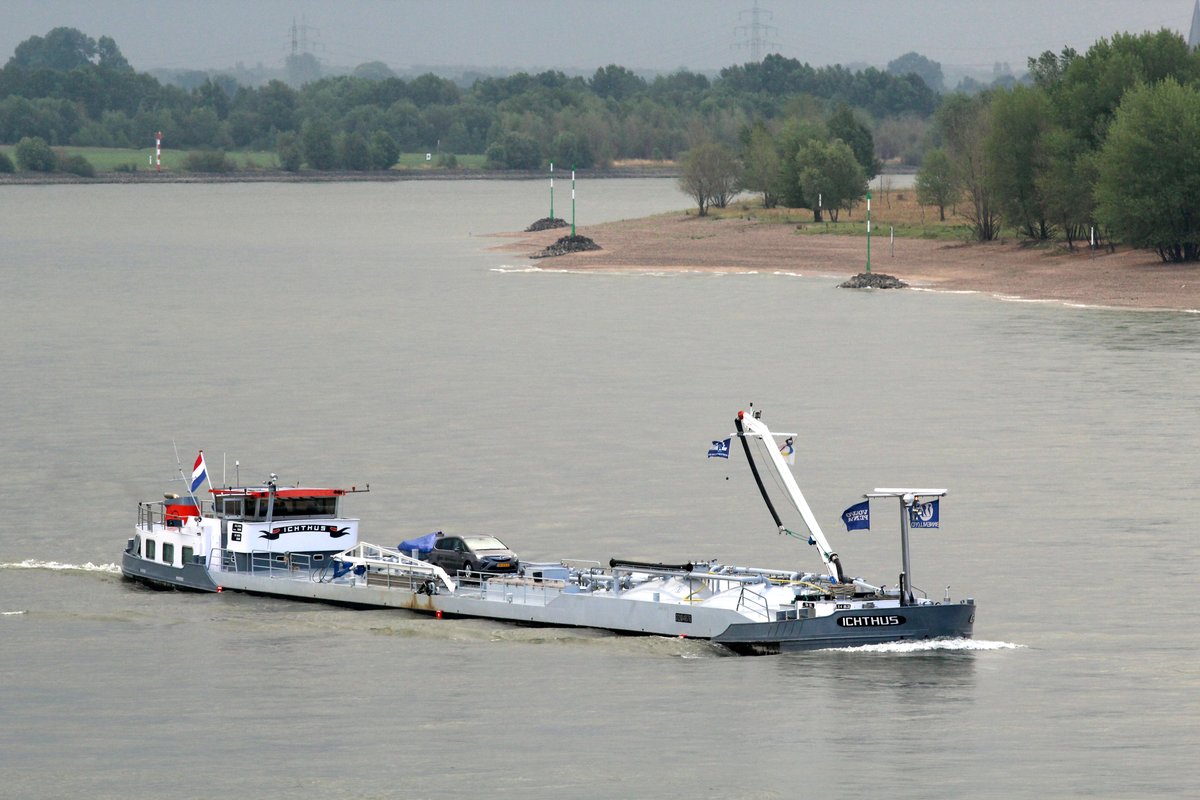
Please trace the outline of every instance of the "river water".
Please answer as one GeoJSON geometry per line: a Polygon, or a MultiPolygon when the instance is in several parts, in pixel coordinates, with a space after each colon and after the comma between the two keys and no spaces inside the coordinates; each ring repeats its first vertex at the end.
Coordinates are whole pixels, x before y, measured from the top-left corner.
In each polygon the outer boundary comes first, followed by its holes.
{"type": "MultiPolygon", "coordinates": [[[[409,184],[0,187],[0,795],[7,797],[706,797],[1186,797],[1200,792],[1200,665],[1196,455],[1200,450],[1200,319],[1184,314],[1076,309],[967,295],[838,291],[830,279],[780,269],[751,275],[565,274],[530,270],[524,258],[487,249],[546,213],[545,187],[529,182],[416,182],[409,184]],[[977,598],[976,642],[737,659],[704,642],[444,620],[248,597],[154,592],[124,583],[114,569],[140,501],[177,489],[174,443],[185,463],[204,447],[212,477],[372,487],[348,500],[367,541],[389,544],[433,530],[494,532],[526,558],[716,558],[762,566],[817,569],[814,550],[776,534],[740,458],[709,462],[703,454],[751,401],[774,428],[798,433],[797,476],[850,573],[894,583],[900,547],[889,524],[849,536],[837,523],[839,512],[876,485],[946,485],[941,529],[914,533],[913,582],[930,595],[977,598]]],[[[579,187],[580,224],[686,207],[672,181],[613,179],[579,187]]],[[[560,182],[556,211],[570,209],[560,182]]]]}

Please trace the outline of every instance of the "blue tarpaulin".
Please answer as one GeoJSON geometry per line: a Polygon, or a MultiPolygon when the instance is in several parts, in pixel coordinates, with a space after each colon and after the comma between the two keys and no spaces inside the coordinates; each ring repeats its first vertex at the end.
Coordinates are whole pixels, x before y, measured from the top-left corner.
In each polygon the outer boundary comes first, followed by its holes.
{"type": "Polygon", "coordinates": [[[397,546],[397,550],[407,555],[412,555],[414,550],[418,551],[418,557],[424,558],[433,550],[435,540],[443,534],[440,530],[423,536],[403,541],[397,546]]]}

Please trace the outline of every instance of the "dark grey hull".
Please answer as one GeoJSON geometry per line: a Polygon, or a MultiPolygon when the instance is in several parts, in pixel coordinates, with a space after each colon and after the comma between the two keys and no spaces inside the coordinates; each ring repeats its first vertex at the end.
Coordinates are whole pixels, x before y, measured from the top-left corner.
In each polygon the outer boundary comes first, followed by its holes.
{"type": "Polygon", "coordinates": [[[217,587],[205,565],[195,563],[177,567],[143,559],[135,553],[125,551],[122,555],[122,573],[125,578],[138,581],[157,588],[167,588],[206,592],[217,592],[217,587]]]}
{"type": "Polygon", "coordinates": [[[859,610],[836,613],[826,617],[793,619],[776,622],[733,624],[712,640],[742,654],[766,654],[947,638],[968,638],[972,637],[976,606],[971,601],[955,605],[918,605],[881,609],[876,613],[859,610]]]}

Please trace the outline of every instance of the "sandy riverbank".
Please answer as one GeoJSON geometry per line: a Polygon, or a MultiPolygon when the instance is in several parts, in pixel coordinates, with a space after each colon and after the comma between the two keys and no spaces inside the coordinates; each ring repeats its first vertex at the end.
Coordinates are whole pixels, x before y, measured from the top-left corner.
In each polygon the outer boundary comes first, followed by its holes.
{"type": "MultiPolygon", "coordinates": [[[[1026,247],[1013,243],[981,245],[897,238],[893,249],[884,235],[872,239],[872,271],[895,275],[914,287],[950,291],[974,291],[1005,297],[1055,301],[1079,305],[1139,309],[1200,310],[1200,264],[1163,264],[1153,252],[1129,250],[1066,253],[1026,247]]],[[[528,261],[541,269],[639,271],[774,271],[842,278],[865,270],[866,243],[864,237],[798,234],[794,225],[756,222],[743,219],[709,219],[679,213],[578,228],[578,232],[595,240],[603,250],[528,261]]],[[[562,229],[532,233],[499,234],[508,241],[492,249],[526,257],[564,235],[562,229]]]]}

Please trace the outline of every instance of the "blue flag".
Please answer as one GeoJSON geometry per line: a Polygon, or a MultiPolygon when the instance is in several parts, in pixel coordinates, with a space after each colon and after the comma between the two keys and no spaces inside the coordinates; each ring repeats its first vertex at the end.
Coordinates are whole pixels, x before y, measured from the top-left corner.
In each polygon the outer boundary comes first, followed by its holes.
{"type": "Polygon", "coordinates": [[[708,458],[729,458],[729,454],[731,438],[728,438],[722,441],[718,440],[714,440],[707,454],[708,458]]]}
{"type": "Polygon", "coordinates": [[[935,499],[930,501],[914,505],[910,510],[910,528],[939,528],[939,499],[935,499]]]}
{"type": "Polygon", "coordinates": [[[842,515],[842,519],[845,524],[848,531],[861,529],[866,530],[870,530],[870,513],[869,500],[864,500],[859,503],[852,505],[845,510],[842,515]]]}

